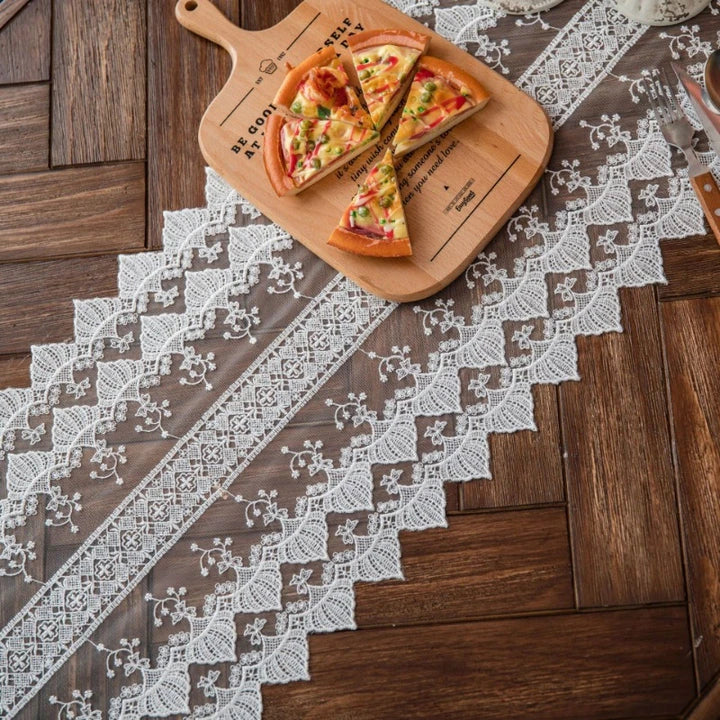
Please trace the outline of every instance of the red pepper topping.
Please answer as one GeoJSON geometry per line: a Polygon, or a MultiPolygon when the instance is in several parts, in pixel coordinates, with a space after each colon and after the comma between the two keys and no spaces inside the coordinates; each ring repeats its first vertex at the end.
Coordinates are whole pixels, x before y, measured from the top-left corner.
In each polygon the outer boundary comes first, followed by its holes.
{"type": "Polygon", "coordinates": [[[422,82],[434,77],[432,73],[426,69],[422,68],[417,71],[417,72],[413,81],[422,82]]]}
{"type": "Polygon", "coordinates": [[[452,110],[453,109],[458,110],[466,104],[467,100],[468,99],[464,96],[461,95],[444,101],[442,105],[448,109],[452,110]]]}

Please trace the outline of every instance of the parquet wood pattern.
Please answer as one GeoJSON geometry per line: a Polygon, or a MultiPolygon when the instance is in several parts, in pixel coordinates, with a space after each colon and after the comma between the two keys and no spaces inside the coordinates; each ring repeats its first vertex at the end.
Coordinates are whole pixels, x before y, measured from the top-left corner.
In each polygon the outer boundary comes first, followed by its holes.
{"type": "Polygon", "coordinates": [[[30,260],[71,255],[98,255],[109,252],[130,251],[145,248],[144,204],[145,200],[145,168],[141,161],[88,167],[71,167],[43,172],[0,177],[0,207],[4,208],[0,220],[0,261],[30,260]]]}
{"type": "Polygon", "coordinates": [[[717,541],[720,505],[720,375],[717,371],[717,350],[720,345],[720,297],[663,303],[661,310],[668,366],[668,373],[673,423],[672,427],[677,461],[677,479],[687,556],[688,586],[690,609],[700,685],[705,687],[717,672],[720,665],[720,550],[717,541]]]}
{"type": "Polygon", "coordinates": [[[145,157],[146,36],[144,0],[106,0],[101,3],[79,3],[72,0],[56,0],[53,4],[53,110],[51,160],[53,166],[140,159],[145,157]]]}
{"type": "Polygon", "coordinates": [[[517,718],[540,720],[605,720],[679,714],[694,693],[684,607],[581,614],[570,614],[391,629],[366,630],[313,637],[310,643],[312,682],[266,688],[264,692],[265,720],[293,717],[316,717],[361,720],[438,718],[498,720],[517,718]]]}
{"type": "MultiPolygon", "coordinates": [[[[197,134],[200,120],[207,106],[221,89],[232,68],[227,54],[219,48],[182,28],[174,18],[174,2],[148,2],[148,154],[147,161],[148,183],[152,190],[148,196],[148,244],[155,248],[161,245],[162,211],[201,206],[204,202],[204,161],[197,142],[197,134]]],[[[215,4],[236,23],[240,15],[238,0],[223,0],[215,4]]]]}
{"type": "Polygon", "coordinates": [[[669,283],[658,287],[659,298],[666,300],[696,295],[720,294],[720,274],[717,269],[720,262],[720,247],[711,235],[678,239],[666,242],[663,246],[663,256],[665,273],[669,283]]]}
{"type": "Polygon", "coordinates": [[[621,293],[624,333],[579,339],[579,372],[582,382],[562,384],[559,391],[565,448],[571,542],[573,543],[579,607],[631,605],[684,599],[684,592],[666,402],[655,291],[651,286],[621,293]]]}
{"type": "Polygon", "coordinates": [[[26,5],[29,0],[5,0],[0,6],[0,29],[6,24],[26,5]]]}
{"type": "Polygon", "coordinates": [[[0,175],[43,170],[48,169],[49,127],[49,84],[36,84],[0,86],[0,175]]]}
{"type": "Polygon", "coordinates": [[[32,0],[7,23],[0,31],[0,84],[24,83],[49,80],[51,48],[50,36],[51,18],[51,0],[32,0]]]}
{"type": "MultiPolygon", "coordinates": [[[[720,384],[717,371],[720,331],[720,250],[710,236],[666,242],[663,248],[668,285],[622,293],[625,333],[580,340],[580,383],[534,389],[539,431],[492,438],[493,480],[447,487],[449,529],[402,535],[405,581],[357,587],[358,631],[311,638],[311,682],[269,688],[264,692],[265,718],[531,718],[553,720],[654,720],[685,717],[713,720],[720,715],[716,679],[720,670],[719,491],[720,471],[720,384]]],[[[72,337],[72,298],[115,294],[117,254],[159,247],[162,211],[202,204],[205,176],[195,136],[200,117],[229,74],[229,60],[220,49],[182,29],[174,20],[172,0],[108,0],[102,3],[31,0],[0,28],[0,387],[27,385],[30,345],[72,337]],[[75,210],[71,218],[62,215],[69,200],[75,210]]],[[[170,631],[152,627],[143,593],[163,594],[168,584],[187,584],[189,601],[203,598],[203,580],[181,550],[134,590],[129,612],[111,615],[112,635],[143,636],[156,649],[170,631]]],[[[298,1],[220,0],[221,11],[249,30],[277,23],[298,1]]],[[[72,550],[65,533],[50,529],[37,562],[55,568],[72,550]]],[[[89,495],[83,522],[96,522],[125,489],[105,486],[89,495]]],[[[87,646],[72,659],[78,688],[102,682],[118,690],[123,679],[87,678],[87,646]]],[[[27,717],[44,717],[49,694],[68,694],[50,682],[26,710],[27,717]]],[[[218,505],[214,530],[231,533],[235,516],[218,505]]],[[[33,590],[18,580],[17,604],[33,590]]],[[[387,323],[388,343],[398,329],[387,323]]]]}

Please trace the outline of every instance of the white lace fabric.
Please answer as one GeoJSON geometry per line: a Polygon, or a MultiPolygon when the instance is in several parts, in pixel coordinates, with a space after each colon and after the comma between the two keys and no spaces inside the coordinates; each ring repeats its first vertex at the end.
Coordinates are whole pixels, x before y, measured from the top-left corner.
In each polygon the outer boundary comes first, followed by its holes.
{"type": "Polygon", "coordinates": [[[696,74],[719,37],[701,23],[661,31],[627,22],[607,0],[565,3],[544,15],[513,19],[489,5],[392,0],[392,4],[435,25],[436,30],[506,74],[545,106],[557,129],[556,150],[542,184],[465,274],[434,299],[402,307],[377,299],[336,274],[258,213],[209,170],[205,208],[166,213],[163,250],[119,258],[118,296],[77,302],[74,342],[33,347],[30,388],[0,391],[1,476],[5,481],[0,503],[0,713],[2,717],[135,718],[184,714],[194,718],[260,718],[262,685],[308,678],[308,633],[354,628],[354,583],[403,577],[398,532],[446,525],[444,483],[491,477],[489,433],[534,429],[532,385],[578,380],[576,337],[622,330],[618,289],[664,282],[659,241],[705,232],[703,216],[680,164],[671,154],[646,110],[639,79],[673,54],[696,74]]]}

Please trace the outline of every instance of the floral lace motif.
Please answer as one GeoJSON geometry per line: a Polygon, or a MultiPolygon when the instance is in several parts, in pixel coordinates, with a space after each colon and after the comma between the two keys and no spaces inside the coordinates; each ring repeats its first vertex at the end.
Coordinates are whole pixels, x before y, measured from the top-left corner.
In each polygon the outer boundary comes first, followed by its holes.
{"type": "Polygon", "coordinates": [[[551,51],[540,56],[523,74],[517,84],[545,107],[556,128],[562,125],[616,64],[649,28],[630,21],[618,13],[614,3],[608,2],[588,2],[578,12],[571,21],[551,42],[551,51]]]}
{"type": "MultiPolygon", "coordinates": [[[[541,220],[536,207],[523,208],[510,223],[510,239],[530,240],[511,273],[499,268],[492,253],[483,255],[465,273],[469,290],[481,284],[485,291],[469,318],[456,313],[450,300],[417,308],[417,318],[429,335],[440,334],[443,340],[426,365],[412,360],[410,347],[366,352],[377,361],[381,379],[394,375],[400,385],[380,416],[359,395],[328,405],[338,421],[367,429],[345,448],[338,464],[322,455],[322,445],[308,441],[301,450],[287,449],[291,474],[307,472],[313,481],[292,512],[279,506],[271,490],[254,499],[236,498],[247,519],[258,517],[273,529],[243,562],[222,539],[209,548],[196,547],[203,575],[215,568],[223,577],[200,609],[186,605],[182,590],[168,589],[167,598],[150,598],[156,619],[188,624],[187,630],[170,639],[154,668],[131,640],[114,650],[98,646],[100,652],[142,678],[112,702],[110,717],[153,717],[189,712],[190,666],[236,662],[223,685],[220,670],[210,669],[198,685],[210,702],[193,710],[192,718],[259,718],[261,711],[260,685],[307,678],[307,633],[354,627],[354,582],[402,576],[398,531],[445,525],[443,482],[490,477],[488,434],[535,427],[531,385],[577,379],[575,337],[621,330],[618,288],[664,281],[658,240],[703,232],[703,218],[685,176],[670,180],[663,194],[656,179],[671,177],[670,153],[653,123],[645,116],[631,133],[621,128],[615,117],[603,116],[598,124],[586,123],[590,142],[614,150],[592,180],[577,163],[567,162],[548,174],[550,190],[577,194],[551,224],[541,220]],[[289,581],[303,600],[283,604],[282,564],[304,565],[325,562],[321,578],[301,567],[289,581]],[[237,658],[238,615],[278,612],[273,631],[264,616],[250,621],[239,632],[256,649],[237,658]],[[629,184],[637,182],[648,211],[634,217],[629,184]],[[379,485],[390,499],[375,503],[373,467],[388,465],[379,485]],[[331,528],[347,549],[329,555],[331,528]],[[418,451],[423,438],[434,447],[428,454],[418,451]],[[558,300],[556,310],[548,312],[550,294],[558,300]],[[412,470],[404,473],[395,466],[413,462],[412,470]]],[[[259,432],[258,450],[393,309],[336,277],[176,447],[176,451],[137,488],[109,520],[87,542],[0,635],[0,691],[4,710],[12,715],[98,624],[134,583],[234,479],[257,451],[245,445],[248,433],[259,432]],[[27,626],[48,617],[70,622],[64,608],[78,602],[80,623],[48,638],[57,652],[55,665],[39,670],[27,626]],[[318,375],[316,357],[298,396],[288,385],[276,396],[277,383],[254,382],[279,368],[290,384],[296,330],[311,351],[324,354],[318,375]],[[307,336],[306,327],[327,321],[326,311],[336,318],[330,350],[307,336]],[[247,387],[253,388],[250,406],[241,407],[247,387]],[[132,543],[152,543],[151,557],[132,543]]],[[[628,35],[609,60],[602,50],[585,57],[586,47],[572,33],[584,37],[587,21],[617,40],[622,34],[607,2],[592,0],[575,15],[518,84],[539,94],[542,75],[552,56],[574,47],[587,64],[561,98],[549,98],[549,110],[560,127],[641,33],[628,35]]],[[[556,77],[548,71],[545,82],[551,87],[556,77]]]]}
{"type": "Polygon", "coordinates": [[[458,5],[445,8],[439,8],[434,11],[435,21],[435,31],[463,49],[468,50],[471,45],[476,47],[474,51],[475,55],[483,58],[488,65],[504,74],[508,74],[509,70],[502,60],[511,53],[508,40],[504,38],[498,41],[492,40],[484,31],[496,27],[499,19],[507,14],[497,6],[487,3],[482,0],[478,0],[474,5],[458,5]]]}
{"type": "MultiPolygon", "coordinates": [[[[199,685],[211,702],[195,709],[190,718],[260,718],[262,684],[308,679],[307,633],[354,629],[354,582],[402,578],[398,532],[446,526],[444,483],[490,477],[488,435],[534,428],[532,385],[578,380],[575,337],[621,330],[618,288],[664,281],[658,243],[660,237],[675,237],[702,232],[703,220],[686,181],[671,182],[671,197],[661,199],[651,189],[648,203],[655,208],[641,222],[630,225],[626,244],[619,242],[618,233],[609,230],[597,239],[609,259],[591,265],[589,227],[630,221],[628,183],[672,175],[667,147],[661,136],[644,119],[638,127],[638,141],[627,138],[622,163],[601,169],[598,184],[584,184],[585,201],[567,209],[554,230],[538,219],[536,208],[525,208],[511,221],[513,234],[541,237],[541,245],[531,245],[513,278],[495,268],[493,254],[484,255],[466,271],[467,286],[501,284],[495,300],[476,307],[471,323],[454,313],[452,303],[438,299],[432,309],[415,308],[429,334],[438,331],[451,337],[425,370],[408,358],[409,348],[394,347],[388,357],[369,352],[378,362],[380,378],[411,379],[412,385],[397,391],[381,419],[364,404],[364,396],[350,396],[347,404],[330,403],[340,428],[347,421],[370,428],[344,449],[340,467],[322,455],[322,443],[308,441],[300,452],[288,451],[293,476],[301,466],[314,481],[305,496],[298,499],[294,515],[277,507],[271,496],[261,497],[266,522],[279,528],[252,550],[250,567],[232,553],[230,540],[216,540],[213,549],[199,549],[203,575],[210,571],[204,562],[212,552],[219,574],[230,572],[232,579],[218,584],[201,609],[175,605],[175,620],[189,623],[189,628],[161,651],[157,667],[127,666],[127,673],[141,672],[142,682],[127,688],[111,704],[110,719],[189,712],[190,665],[236,662],[237,615],[278,610],[274,634],[266,631],[267,620],[258,618],[243,629],[257,650],[241,657],[229,674],[227,687],[218,685],[220,671],[210,672],[199,685]],[[288,549],[302,547],[303,563],[325,560],[322,577],[314,582],[311,569],[298,572],[289,583],[307,599],[281,606],[281,564],[289,562],[288,549]],[[359,532],[357,518],[338,525],[335,533],[349,548],[328,558],[328,513],[348,514],[368,511],[366,533],[359,532]],[[579,292],[571,276],[553,290],[567,303],[547,317],[548,275],[587,270],[588,288],[579,292]],[[447,422],[438,420],[424,430],[437,450],[418,456],[419,420],[455,414],[455,433],[446,435],[447,422]],[[504,323],[526,321],[511,340],[526,351],[506,366],[504,323]],[[391,499],[373,506],[373,466],[390,465],[380,484],[391,499]],[[463,406],[459,369],[477,370],[467,387],[479,402],[463,406]],[[502,367],[500,386],[491,388],[489,368],[502,367]],[[148,698],[172,698],[172,702],[150,712],[148,698]],[[392,467],[404,462],[414,462],[411,477],[392,467]],[[537,324],[542,328],[541,338],[532,337],[537,324]]],[[[156,605],[169,601],[151,598],[156,605]]]]}
{"type": "Polygon", "coordinates": [[[207,171],[207,208],[166,213],[162,251],[119,256],[118,297],[75,301],[75,343],[32,346],[31,388],[0,391],[0,460],[7,454],[7,495],[0,503],[0,576],[23,575],[28,582],[32,578],[26,564],[35,557],[33,542],[19,543],[12,531],[38,512],[40,498],[45,497],[46,525],[68,525],[72,533],[78,530],[72,515],[82,509],[80,493],[65,493],[60,482],[81,466],[84,447],[93,449],[91,478],[122,483],[121,468],[127,461],[126,445],[110,446],[102,436],[134,416],[138,433],[157,433],[164,438],[170,436],[163,424],[172,413],[167,400],[154,401],[151,390],[170,374],[174,357],[180,359],[181,384],[212,388],[208,375],[215,369],[214,354],[200,355],[192,344],[213,327],[220,312],[231,331],[224,333],[225,339],[246,339],[254,343],[253,329],[260,321],[257,307],[242,308],[235,298],[259,283],[261,269],[267,269],[268,291],[301,296],[295,285],[302,277],[301,267],[288,265],[279,254],[293,246],[289,235],[276,226],[261,224],[230,228],[239,211],[257,218],[258,213],[213,172],[207,171]],[[184,276],[183,312],[145,315],[151,299],[167,308],[180,298],[177,281],[184,276]],[[32,447],[47,435],[50,422],[51,450],[14,453],[16,433],[32,447]],[[213,264],[225,251],[230,265],[226,269],[191,271],[194,259],[213,264]],[[124,355],[139,344],[139,356],[133,359],[102,360],[108,348],[124,355]],[[92,388],[96,399],[94,404],[80,404],[92,388]],[[210,242],[221,233],[229,233],[229,243],[210,242]],[[129,328],[140,324],[139,335],[129,328]],[[36,420],[46,415],[46,423],[36,420]]]}
{"type": "Polygon", "coordinates": [[[364,292],[338,275],[326,289],[302,311],[289,327],[269,346],[153,472],[125,497],[124,501],[24,608],[0,633],[0,678],[2,709],[10,714],[47,679],[77,646],[80,639],[87,637],[137,582],[237,476],[337,368],[394,307],[364,292]],[[47,624],[43,645],[37,645],[35,632],[28,633],[28,628],[43,624],[45,617],[62,617],[63,624],[47,624]],[[70,616],[64,615],[67,607],[74,608],[70,616]]]}
{"type": "Polygon", "coordinates": [[[194,627],[211,628],[222,640],[212,644],[221,649],[196,661],[207,665],[236,661],[237,615],[279,609],[283,547],[302,541],[307,563],[326,559],[329,536],[327,514],[368,512],[366,533],[359,532],[357,518],[337,525],[335,533],[349,548],[325,561],[322,578],[314,582],[312,570],[302,569],[289,582],[306,600],[286,604],[276,618],[274,634],[261,617],[245,626],[244,634],[257,647],[230,670],[227,686],[219,686],[220,671],[209,672],[197,685],[211,701],[194,709],[190,718],[260,717],[260,685],[308,678],[307,634],[354,628],[354,582],[402,578],[398,531],[446,526],[443,483],[490,477],[488,434],[534,428],[532,385],[578,380],[576,337],[621,330],[618,289],[664,281],[658,240],[704,232],[703,218],[686,178],[670,179],[668,197],[660,197],[655,179],[672,176],[669,148],[648,116],[639,121],[635,135],[620,129],[617,117],[603,116],[598,126],[585,122],[592,147],[622,148],[599,170],[595,182],[582,175],[576,162],[550,172],[550,186],[580,192],[584,199],[570,202],[552,227],[539,219],[537,208],[523,208],[510,223],[510,238],[539,238],[541,243],[528,246],[512,277],[495,266],[493,253],[481,256],[466,272],[467,287],[500,285],[500,291],[485,294],[470,322],[454,313],[452,301],[437,300],[433,309],[415,308],[426,330],[456,337],[444,341],[425,371],[409,358],[410,347],[393,347],[389,356],[367,353],[378,360],[380,378],[412,379],[412,385],[397,391],[381,419],[364,404],[364,396],[350,396],[346,404],[331,403],[338,424],[368,425],[370,429],[344,449],[340,467],[322,455],[322,443],[307,441],[301,451],[291,451],[290,473],[296,477],[304,467],[314,481],[297,503],[294,516],[264,496],[267,524],[276,523],[279,529],[253,549],[253,571],[238,575],[243,562],[232,554],[230,541],[215,540],[215,548],[198,552],[219,554],[218,573],[233,571],[234,578],[217,586],[201,611],[185,607],[174,617],[190,623],[190,630],[163,649],[153,678],[141,667],[142,683],[128,688],[111,704],[111,719],[145,714],[147,697],[169,696],[170,687],[184,689],[163,712],[190,712],[186,702],[190,689],[189,666],[199,635],[194,627]],[[455,414],[455,433],[445,434],[447,421],[438,420],[424,430],[437,450],[418,456],[419,420],[455,414]],[[373,467],[391,465],[379,484],[392,499],[373,506],[373,467]],[[549,275],[566,274],[553,291],[565,304],[547,316],[549,275]],[[633,219],[630,183],[646,183],[638,194],[650,211],[633,219]],[[523,323],[511,339],[521,351],[507,365],[505,324],[523,323]],[[460,369],[477,371],[466,387],[479,402],[462,406],[460,369]],[[489,385],[491,367],[502,367],[500,386],[489,385]],[[411,478],[392,467],[404,462],[414,462],[411,478]],[[592,244],[602,249],[605,259],[591,262],[592,244]],[[612,226],[629,222],[625,242],[612,226]],[[585,289],[577,289],[576,271],[585,271],[585,289]],[[592,243],[589,227],[608,228],[592,243]],[[254,600],[263,593],[268,601],[254,611],[254,600]]]}

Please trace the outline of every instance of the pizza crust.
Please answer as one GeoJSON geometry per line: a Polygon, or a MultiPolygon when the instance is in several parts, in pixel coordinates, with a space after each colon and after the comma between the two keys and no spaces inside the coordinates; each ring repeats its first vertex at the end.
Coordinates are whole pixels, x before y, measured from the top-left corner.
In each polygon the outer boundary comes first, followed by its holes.
{"type": "Polygon", "coordinates": [[[356,233],[342,227],[337,227],[330,236],[327,243],[332,246],[353,254],[377,257],[404,257],[412,255],[412,250],[409,238],[396,239],[390,240],[379,238],[375,239],[364,234],[356,233]]]}
{"type": "Polygon", "coordinates": [[[336,55],[336,49],[332,46],[328,46],[307,58],[295,67],[289,67],[288,72],[280,87],[277,92],[273,101],[274,105],[287,111],[291,103],[297,94],[298,87],[306,74],[313,68],[327,65],[336,55]]]}
{"type": "Polygon", "coordinates": [[[353,53],[369,48],[381,45],[390,44],[408,47],[418,50],[421,54],[427,51],[427,48],[430,42],[430,37],[423,34],[405,30],[397,29],[387,29],[383,30],[367,30],[354,35],[348,39],[348,44],[351,51],[353,53]]]}
{"type": "Polygon", "coordinates": [[[286,174],[281,137],[281,130],[285,121],[281,115],[273,113],[268,120],[266,127],[263,144],[263,160],[267,175],[273,188],[278,196],[293,194],[298,191],[292,179],[286,174]]]}

